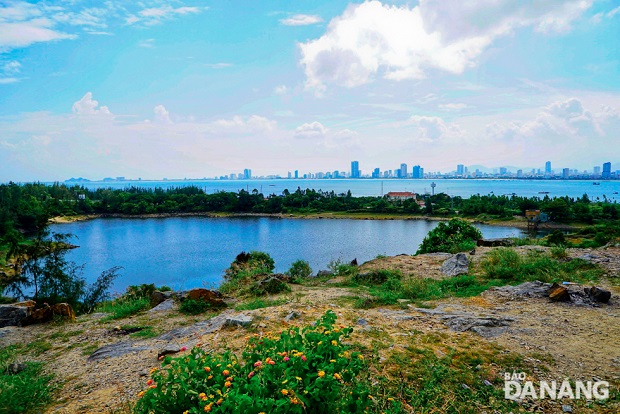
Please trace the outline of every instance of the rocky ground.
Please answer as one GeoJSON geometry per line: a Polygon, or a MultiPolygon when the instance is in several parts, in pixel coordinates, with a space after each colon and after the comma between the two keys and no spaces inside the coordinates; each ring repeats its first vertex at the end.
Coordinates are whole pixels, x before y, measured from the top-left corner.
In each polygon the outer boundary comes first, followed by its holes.
{"type": "MultiPolygon", "coordinates": [[[[525,356],[534,365],[542,368],[531,374],[541,379],[607,380],[616,390],[620,383],[620,289],[620,247],[611,247],[604,249],[567,249],[568,255],[599,263],[608,274],[598,285],[611,291],[613,296],[609,304],[587,304],[583,306],[552,301],[540,294],[541,286],[533,284],[515,288],[494,288],[477,297],[434,301],[424,308],[405,302],[398,305],[364,310],[353,308],[351,298],[360,295],[359,290],[330,284],[319,286],[293,285],[293,292],[282,296],[288,301],[282,305],[241,312],[229,308],[214,319],[208,314],[191,317],[180,314],[176,309],[148,312],[120,321],[105,321],[103,313],[80,316],[75,323],[35,325],[23,328],[0,328],[0,347],[12,344],[31,344],[20,358],[27,360],[42,360],[63,384],[57,403],[49,408],[48,413],[101,413],[122,412],[143,388],[149,369],[159,366],[157,356],[165,349],[198,346],[214,350],[226,348],[240,351],[248,334],[281,330],[284,326],[311,323],[330,308],[338,314],[339,322],[356,327],[351,340],[369,346],[379,332],[386,346],[379,349],[379,358],[386,358],[389,352],[406,348],[410,336],[420,332],[438,332],[448,341],[465,338],[474,343],[490,343],[525,356]],[[144,340],[128,327],[149,326],[157,336],[144,340]]],[[[375,268],[399,269],[407,278],[423,277],[442,278],[441,266],[449,255],[433,254],[413,257],[405,255],[376,259],[361,266],[362,271],[375,268]]],[[[567,408],[556,403],[527,409],[542,412],[566,412],[567,408]]],[[[469,257],[474,267],[491,248],[481,246],[469,257]]],[[[539,246],[524,246],[515,248],[524,255],[529,249],[547,249],[539,246]]]]}

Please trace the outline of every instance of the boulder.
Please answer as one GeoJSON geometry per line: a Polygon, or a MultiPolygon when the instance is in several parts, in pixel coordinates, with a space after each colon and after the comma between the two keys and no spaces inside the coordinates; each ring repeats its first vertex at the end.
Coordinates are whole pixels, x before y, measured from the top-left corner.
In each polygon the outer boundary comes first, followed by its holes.
{"type": "Polygon", "coordinates": [[[151,294],[150,299],[150,304],[152,308],[167,300],[172,298],[174,294],[174,292],[170,291],[163,292],[158,290],[156,290],[151,294]]]}
{"type": "Polygon", "coordinates": [[[568,288],[564,286],[562,286],[556,283],[554,283],[549,290],[549,298],[553,301],[570,301],[570,294],[568,288]]]}
{"type": "Polygon", "coordinates": [[[24,363],[10,363],[6,368],[6,373],[10,375],[13,375],[18,374],[28,368],[28,365],[24,363]]]}
{"type": "Polygon", "coordinates": [[[0,328],[8,326],[19,326],[23,320],[27,318],[31,315],[35,305],[35,301],[26,301],[13,304],[4,305],[0,305],[0,328]]]}
{"type": "Polygon", "coordinates": [[[220,307],[226,307],[226,303],[223,301],[221,293],[217,291],[200,288],[196,288],[198,289],[193,289],[187,292],[185,299],[190,299],[196,301],[207,302],[210,306],[215,308],[220,307]]]}
{"type": "Polygon", "coordinates": [[[147,312],[151,313],[163,311],[166,311],[174,309],[175,305],[175,303],[173,299],[167,299],[151,309],[147,312]]]}
{"type": "Polygon", "coordinates": [[[442,274],[452,277],[468,273],[469,269],[468,270],[469,261],[467,256],[463,253],[459,253],[454,255],[448,259],[442,264],[441,269],[442,274]]]}
{"type": "Polygon", "coordinates": [[[88,362],[96,361],[108,358],[113,358],[125,355],[129,353],[133,353],[148,350],[152,350],[152,347],[142,346],[135,346],[135,343],[132,341],[125,341],[107,345],[102,347],[93,352],[88,358],[88,362]]]}
{"type": "Polygon", "coordinates": [[[317,273],[316,277],[322,277],[331,276],[332,274],[332,272],[325,270],[321,270],[317,273]]]}
{"type": "Polygon", "coordinates": [[[270,293],[272,294],[287,291],[288,287],[286,284],[285,280],[282,279],[280,274],[275,274],[266,277],[261,280],[256,282],[256,288],[257,292],[270,293]]]}
{"type": "Polygon", "coordinates": [[[253,321],[253,317],[248,315],[238,314],[236,315],[232,315],[226,318],[224,325],[225,326],[240,326],[245,327],[250,325],[253,321]]]}
{"type": "Polygon", "coordinates": [[[284,319],[285,322],[290,322],[291,320],[299,318],[301,315],[299,312],[295,311],[291,311],[284,319]]]}
{"type": "Polygon", "coordinates": [[[611,297],[611,292],[597,287],[592,286],[594,287],[584,289],[585,293],[597,302],[608,303],[611,297]]]}
{"type": "Polygon", "coordinates": [[[164,356],[174,354],[181,352],[181,348],[176,345],[170,344],[168,344],[159,350],[157,355],[158,359],[164,356]]]}
{"type": "Polygon", "coordinates": [[[55,316],[59,316],[72,322],[75,321],[76,316],[74,311],[70,305],[66,303],[61,303],[51,306],[47,306],[36,310],[32,312],[33,313],[21,322],[23,326],[40,323],[44,323],[53,320],[55,316]]]}

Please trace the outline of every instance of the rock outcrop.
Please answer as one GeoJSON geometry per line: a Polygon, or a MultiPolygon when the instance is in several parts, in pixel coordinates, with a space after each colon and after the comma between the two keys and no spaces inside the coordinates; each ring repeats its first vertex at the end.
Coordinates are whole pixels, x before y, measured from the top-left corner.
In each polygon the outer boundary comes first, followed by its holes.
{"type": "Polygon", "coordinates": [[[51,306],[47,306],[33,311],[31,314],[20,323],[24,326],[40,323],[48,322],[52,320],[56,317],[60,317],[69,321],[73,322],[76,318],[75,312],[69,304],[65,303],[61,303],[51,306]]]}
{"type": "Polygon", "coordinates": [[[26,301],[17,303],[5,305],[0,305],[0,328],[8,326],[19,326],[23,320],[30,316],[35,306],[35,301],[26,301]]]}
{"type": "Polygon", "coordinates": [[[467,256],[463,253],[457,253],[448,259],[442,264],[441,269],[442,274],[452,277],[457,276],[463,274],[467,274],[469,270],[469,261],[467,256]]]}

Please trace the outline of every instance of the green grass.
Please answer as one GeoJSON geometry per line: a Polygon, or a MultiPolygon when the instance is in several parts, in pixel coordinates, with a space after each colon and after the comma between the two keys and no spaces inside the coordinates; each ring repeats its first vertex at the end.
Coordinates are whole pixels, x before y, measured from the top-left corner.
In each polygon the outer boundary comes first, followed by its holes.
{"type": "Polygon", "coordinates": [[[480,265],[481,275],[464,275],[438,280],[429,278],[404,280],[398,271],[378,270],[352,276],[344,285],[354,287],[366,286],[365,294],[360,294],[354,302],[356,308],[369,308],[397,304],[399,299],[407,299],[416,302],[419,307],[422,302],[450,297],[467,297],[476,296],[492,287],[522,283],[522,282],[538,280],[549,283],[567,281],[582,283],[590,283],[598,280],[603,273],[600,267],[580,259],[568,260],[565,250],[561,247],[556,247],[548,254],[533,252],[526,255],[521,255],[511,248],[496,249],[490,252],[480,265]]]}
{"type": "Polygon", "coordinates": [[[25,370],[16,374],[10,374],[6,371],[6,367],[14,361],[14,355],[19,354],[19,348],[16,346],[11,346],[0,349],[0,413],[4,414],[21,413],[28,413],[39,412],[52,401],[57,386],[52,384],[53,375],[43,373],[43,364],[36,362],[24,362],[27,366],[25,370]]]}
{"type": "Polygon", "coordinates": [[[234,308],[238,311],[252,310],[270,307],[283,305],[283,304],[287,303],[287,299],[282,298],[280,299],[274,299],[274,300],[258,298],[244,303],[234,308]]]}
{"type": "Polygon", "coordinates": [[[502,372],[516,370],[526,370],[522,358],[518,355],[507,352],[495,345],[477,342],[472,338],[467,337],[451,339],[445,334],[415,334],[407,345],[404,351],[396,351],[391,354],[386,362],[376,368],[380,373],[375,391],[378,401],[384,400],[387,395],[411,407],[403,412],[430,413],[465,413],[494,412],[509,412],[518,408],[517,404],[504,399],[502,372]]]}
{"type": "Polygon", "coordinates": [[[149,309],[150,307],[150,302],[148,298],[143,297],[131,298],[121,297],[114,300],[101,303],[97,308],[97,312],[101,312],[110,314],[106,317],[101,320],[103,321],[121,319],[129,317],[149,309]]]}
{"type": "Polygon", "coordinates": [[[202,300],[185,299],[181,303],[179,307],[179,312],[188,315],[196,315],[201,314],[208,311],[218,309],[210,303],[202,300]]]}

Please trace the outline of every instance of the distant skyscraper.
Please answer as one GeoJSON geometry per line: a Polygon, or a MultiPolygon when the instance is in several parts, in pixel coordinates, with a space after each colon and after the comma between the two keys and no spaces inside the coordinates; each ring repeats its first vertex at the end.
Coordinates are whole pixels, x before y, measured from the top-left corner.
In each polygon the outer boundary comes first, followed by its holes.
{"type": "Polygon", "coordinates": [[[603,168],[602,177],[604,179],[609,179],[611,175],[611,162],[607,162],[603,164],[603,168]]]}
{"type": "Polygon", "coordinates": [[[457,165],[457,169],[456,171],[457,175],[464,175],[464,171],[465,169],[463,164],[459,164],[457,165]]]}
{"type": "Polygon", "coordinates": [[[403,178],[407,178],[408,174],[407,169],[407,164],[403,163],[400,166],[400,177],[403,178]]]}
{"type": "Polygon", "coordinates": [[[546,175],[550,175],[551,173],[551,162],[549,161],[548,160],[545,164],[545,173],[546,175]]]}
{"type": "Polygon", "coordinates": [[[597,176],[601,174],[601,167],[599,166],[594,166],[593,169],[593,174],[597,176]]]}
{"type": "Polygon", "coordinates": [[[294,178],[297,179],[299,178],[299,172],[300,171],[296,170],[294,172],[294,178]]]}
{"type": "Polygon", "coordinates": [[[562,172],[562,178],[564,179],[568,179],[570,174],[570,169],[568,168],[564,168],[562,172]]]}
{"type": "Polygon", "coordinates": [[[507,168],[505,167],[500,167],[500,175],[506,175],[507,173],[507,168]]]}
{"type": "Polygon", "coordinates": [[[423,178],[422,171],[423,169],[418,165],[417,165],[413,167],[412,172],[412,178],[417,179],[423,178]]]}
{"type": "Polygon", "coordinates": [[[357,161],[352,161],[351,164],[351,178],[360,178],[359,162],[357,161]]]}
{"type": "Polygon", "coordinates": [[[292,178],[292,173],[289,171],[287,175],[287,178],[290,179],[292,178]]]}
{"type": "Polygon", "coordinates": [[[372,173],[372,178],[380,178],[380,170],[379,168],[375,168],[372,173]]]}
{"type": "Polygon", "coordinates": [[[251,169],[244,169],[243,179],[250,179],[252,178],[251,169]]]}

